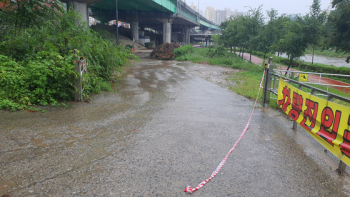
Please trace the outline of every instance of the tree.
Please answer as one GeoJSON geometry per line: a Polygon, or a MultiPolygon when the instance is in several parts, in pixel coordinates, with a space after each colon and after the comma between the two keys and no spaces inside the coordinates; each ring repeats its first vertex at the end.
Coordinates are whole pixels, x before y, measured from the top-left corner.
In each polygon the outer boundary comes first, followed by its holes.
{"type": "Polygon", "coordinates": [[[306,26],[305,22],[301,17],[297,17],[297,21],[289,21],[284,23],[284,34],[285,34],[284,38],[280,39],[279,44],[279,48],[286,52],[289,55],[290,61],[287,69],[288,71],[292,63],[293,59],[297,58],[303,55],[307,46],[307,40],[308,36],[306,35],[307,33],[305,30],[305,26],[306,26]]]}
{"type": "MultiPolygon", "coordinates": [[[[328,18],[329,23],[331,27],[332,32],[330,33],[330,37],[328,38],[327,43],[329,47],[336,47],[336,51],[339,52],[350,52],[350,27],[349,23],[350,19],[350,1],[348,0],[333,0],[332,4],[333,8],[337,8],[333,11],[332,11],[328,18]]],[[[350,59],[350,55],[345,62],[349,63],[350,59]]]]}
{"type": "Polygon", "coordinates": [[[40,26],[41,23],[49,18],[53,18],[57,14],[63,12],[63,7],[62,3],[58,0],[0,0],[0,2],[4,3],[4,6],[0,12],[0,24],[6,26],[10,26],[14,24],[15,34],[20,33],[20,30],[27,27],[36,26],[40,26]]]}
{"type": "Polygon", "coordinates": [[[258,36],[256,37],[257,41],[257,45],[256,47],[258,51],[264,52],[264,60],[266,56],[266,54],[271,48],[275,43],[276,45],[277,38],[277,34],[276,32],[278,31],[276,22],[278,13],[277,10],[271,9],[271,11],[267,11],[267,14],[269,18],[269,23],[268,21],[267,25],[263,26],[259,32],[258,36]]]}
{"type": "Polygon", "coordinates": [[[281,52],[285,52],[285,48],[282,44],[281,46],[280,40],[285,37],[285,32],[286,32],[284,28],[286,23],[291,21],[290,17],[284,14],[283,14],[277,18],[274,24],[275,30],[274,34],[276,37],[276,42],[272,45],[271,50],[274,52],[278,52],[278,54],[281,52]]]}
{"type": "Polygon", "coordinates": [[[261,11],[262,9],[262,5],[261,5],[256,9],[251,9],[247,15],[245,15],[245,24],[244,22],[245,27],[245,31],[243,32],[248,38],[246,45],[250,50],[250,62],[251,60],[251,54],[253,49],[256,50],[258,45],[259,40],[258,37],[259,32],[260,32],[263,25],[263,19],[264,21],[263,15],[261,11]]]}
{"type": "Polygon", "coordinates": [[[243,22],[243,16],[239,16],[241,17],[231,17],[231,19],[227,21],[225,29],[222,31],[222,35],[219,38],[219,43],[223,43],[225,47],[230,47],[232,50],[232,47],[241,46],[241,42],[242,42],[241,38],[239,38],[239,34],[242,29],[240,27],[243,22]]]}
{"type": "Polygon", "coordinates": [[[324,29],[324,24],[326,17],[326,13],[321,11],[320,6],[320,0],[314,0],[313,3],[310,8],[310,13],[304,16],[304,20],[306,24],[306,29],[305,27],[306,34],[308,37],[307,39],[310,47],[312,48],[312,63],[313,65],[314,55],[314,51],[317,46],[319,46],[321,40],[323,35],[324,35],[323,31],[324,29]]]}

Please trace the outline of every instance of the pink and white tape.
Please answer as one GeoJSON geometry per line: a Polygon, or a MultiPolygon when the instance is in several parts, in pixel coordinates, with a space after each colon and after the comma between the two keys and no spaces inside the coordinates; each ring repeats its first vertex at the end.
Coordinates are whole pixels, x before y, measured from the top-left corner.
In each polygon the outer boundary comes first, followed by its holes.
{"type": "Polygon", "coordinates": [[[259,94],[262,87],[262,83],[264,78],[265,73],[265,69],[261,80],[259,89],[252,112],[248,121],[243,131],[238,139],[231,149],[211,175],[210,177],[202,182],[196,187],[192,189],[191,186],[187,186],[184,191],[184,192],[188,193],[192,193],[195,191],[200,189],[201,188],[213,178],[217,175],[217,173],[221,170],[229,156],[232,152],[245,133],[248,129],[248,127],[249,125],[256,106],[259,94]]]}

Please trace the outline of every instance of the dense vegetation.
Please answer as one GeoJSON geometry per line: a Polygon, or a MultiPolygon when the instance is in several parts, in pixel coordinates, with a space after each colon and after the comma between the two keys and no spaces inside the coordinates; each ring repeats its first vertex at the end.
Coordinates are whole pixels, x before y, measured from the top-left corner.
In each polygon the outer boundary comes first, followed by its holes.
{"type": "Polygon", "coordinates": [[[13,110],[33,108],[33,105],[56,105],[61,101],[69,101],[74,99],[74,89],[73,85],[74,77],[79,74],[74,71],[75,65],[75,61],[81,56],[88,59],[88,73],[84,75],[84,89],[83,98],[88,99],[88,95],[100,92],[102,87],[111,80],[111,78],[116,71],[120,71],[120,67],[128,63],[129,59],[134,57],[129,50],[110,41],[101,38],[100,34],[89,29],[87,25],[81,21],[81,17],[76,13],[72,11],[65,12],[62,8],[63,7],[58,0],[49,1],[35,0],[29,1],[8,1],[7,7],[0,12],[0,109],[9,109],[13,110]],[[77,54],[72,53],[74,49],[77,49],[77,54]]]}
{"type": "MultiPolygon", "coordinates": [[[[256,9],[251,9],[248,14],[237,17],[233,17],[221,24],[220,27],[223,31],[221,36],[214,37],[218,43],[230,48],[235,51],[242,51],[246,49],[251,53],[253,51],[260,51],[265,55],[270,52],[286,53],[289,59],[288,70],[293,61],[303,55],[307,49],[313,54],[318,47],[327,50],[334,50],[339,53],[350,53],[350,27],[349,23],[350,19],[350,0],[333,0],[333,6],[336,10],[332,10],[327,17],[326,12],[320,10],[320,0],[314,0],[309,13],[304,16],[296,16],[295,18],[285,15],[278,16],[277,10],[272,9],[267,12],[268,18],[268,22],[264,24],[264,18],[262,13],[261,6],[256,9]]],[[[348,62],[350,57],[347,58],[348,62]]]]}

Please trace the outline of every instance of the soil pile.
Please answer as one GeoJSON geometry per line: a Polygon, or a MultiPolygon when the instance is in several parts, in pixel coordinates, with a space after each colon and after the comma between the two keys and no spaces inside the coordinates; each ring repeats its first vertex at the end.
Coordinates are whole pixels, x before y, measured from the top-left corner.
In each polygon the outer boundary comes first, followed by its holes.
{"type": "Polygon", "coordinates": [[[173,43],[167,43],[159,46],[155,49],[153,51],[150,55],[152,57],[154,57],[160,60],[169,60],[175,57],[174,53],[173,52],[175,48],[181,47],[177,44],[173,43]]]}

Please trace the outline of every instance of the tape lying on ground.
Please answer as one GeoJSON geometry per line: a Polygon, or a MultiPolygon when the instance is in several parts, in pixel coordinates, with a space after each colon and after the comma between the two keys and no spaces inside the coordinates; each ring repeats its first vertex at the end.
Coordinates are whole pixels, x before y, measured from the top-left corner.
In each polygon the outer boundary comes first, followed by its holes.
{"type": "Polygon", "coordinates": [[[184,192],[188,193],[192,193],[197,190],[201,188],[213,178],[217,175],[217,173],[221,170],[229,156],[232,152],[243,136],[248,129],[248,127],[249,125],[256,106],[259,94],[262,87],[262,83],[264,78],[265,73],[265,69],[261,80],[259,89],[255,102],[252,112],[248,121],[243,131],[240,136],[236,142],[224,158],[221,162],[208,179],[207,179],[202,182],[196,187],[192,189],[191,186],[187,186],[184,191],[184,192]]]}

